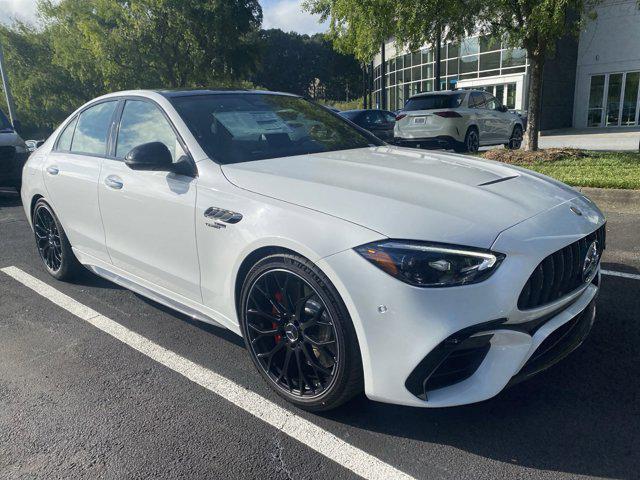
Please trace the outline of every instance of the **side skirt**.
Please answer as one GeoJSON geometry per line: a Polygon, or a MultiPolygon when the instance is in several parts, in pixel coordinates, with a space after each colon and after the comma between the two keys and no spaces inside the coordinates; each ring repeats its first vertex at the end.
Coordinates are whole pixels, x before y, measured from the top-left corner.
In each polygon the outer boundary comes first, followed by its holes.
{"type": "Polygon", "coordinates": [[[239,326],[226,317],[205,306],[173,294],[162,287],[144,281],[112,265],[105,264],[104,262],[93,257],[73,249],[75,255],[83,266],[97,275],[138,294],[199,321],[230,330],[240,336],[242,335],[239,326]],[[148,284],[150,286],[143,285],[143,282],[148,284]]]}

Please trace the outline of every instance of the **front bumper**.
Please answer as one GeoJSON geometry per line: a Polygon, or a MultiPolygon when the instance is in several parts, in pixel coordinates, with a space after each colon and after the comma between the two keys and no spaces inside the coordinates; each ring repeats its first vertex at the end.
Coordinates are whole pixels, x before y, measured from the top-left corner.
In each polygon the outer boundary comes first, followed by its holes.
{"type": "MultiPolygon", "coordinates": [[[[444,407],[478,402],[495,396],[510,383],[538,371],[527,361],[538,356],[536,352],[555,331],[583,314],[589,316],[599,288],[599,271],[594,282],[584,285],[570,294],[542,307],[524,311],[518,309],[517,302],[521,291],[533,271],[546,256],[591,233],[604,224],[604,217],[587,199],[579,197],[510,228],[498,236],[491,249],[508,255],[494,275],[482,283],[442,289],[424,289],[406,285],[373,266],[354,251],[344,251],[321,260],[318,264],[330,278],[342,296],[350,312],[357,333],[363,360],[366,394],[372,400],[420,407],[444,407]],[[485,336],[488,347],[471,374],[454,384],[424,392],[407,384],[412,374],[428,356],[447,340],[471,328],[475,337],[485,336]],[[527,331],[526,326],[539,319],[545,319],[535,330],[527,331]],[[574,205],[585,213],[579,218],[569,210],[574,205]]],[[[568,347],[554,357],[559,359],[578,344],[568,347]]],[[[548,366],[553,358],[536,365],[548,366]]],[[[417,374],[420,384],[425,380],[417,374]]]]}

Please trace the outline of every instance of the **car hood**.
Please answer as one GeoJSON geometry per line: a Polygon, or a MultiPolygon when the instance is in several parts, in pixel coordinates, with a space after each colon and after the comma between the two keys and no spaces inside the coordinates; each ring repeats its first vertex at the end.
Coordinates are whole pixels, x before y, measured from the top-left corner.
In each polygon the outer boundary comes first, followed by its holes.
{"type": "Polygon", "coordinates": [[[450,154],[384,146],[379,147],[270,159],[221,166],[229,182],[241,188],[325,213],[366,227],[390,238],[424,240],[489,248],[501,231],[580,195],[577,191],[541,175],[486,160],[450,154]]]}

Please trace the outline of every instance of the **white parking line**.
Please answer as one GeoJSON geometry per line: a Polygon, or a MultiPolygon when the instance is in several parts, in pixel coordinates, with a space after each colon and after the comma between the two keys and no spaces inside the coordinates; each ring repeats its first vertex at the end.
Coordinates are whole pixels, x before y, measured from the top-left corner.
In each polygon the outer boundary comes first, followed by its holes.
{"type": "Polygon", "coordinates": [[[218,374],[191,361],[159,345],[104,316],[16,267],[11,266],[0,270],[45,298],[76,316],[161,364],[225,399],[298,441],[365,479],[385,480],[390,479],[402,479],[409,480],[414,478],[375,457],[349,444],[331,433],[286,409],[218,374]]]}
{"type": "Polygon", "coordinates": [[[622,278],[632,279],[636,280],[640,280],[640,275],[638,274],[633,274],[621,272],[606,270],[601,270],[601,273],[604,275],[621,277],[622,278]]]}

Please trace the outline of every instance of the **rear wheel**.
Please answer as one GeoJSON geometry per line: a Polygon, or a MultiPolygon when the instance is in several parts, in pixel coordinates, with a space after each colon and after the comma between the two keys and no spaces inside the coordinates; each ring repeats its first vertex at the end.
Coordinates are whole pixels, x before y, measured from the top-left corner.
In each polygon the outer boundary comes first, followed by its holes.
{"type": "Polygon", "coordinates": [[[241,325],[246,345],[254,364],[272,389],[287,400],[306,410],[319,411],[335,408],[362,391],[362,369],[359,349],[354,329],[345,306],[329,280],[309,261],[299,256],[288,254],[277,254],[266,257],[255,264],[247,275],[242,289],[240,306],[241,325]]]}
{"type": "Polygon", "coordinates": [[[511,136],[508,143],[504,145],[506,149],[507,148],[513,150],[520,149],[522,144],[523,138],[523,128],[519,125],[515,125],[511,136]]]}
{"type": "Polygon", "coordinates": [[[58,280],[67,280],[71,279],[81,270],[81,266],[72,251],[71,246],[59,221],[52,209],[44,200],[40,199],[35,205],[33,213],[33,222],[36,245],[41,259],[48,273],[58,280]]]}
{"type": "Polygon", "coordinates": [[[454,150],[459,153],[475,153],[479,151],[480,141],[479,134],[476,128],[470,127],[466,133],[465,138],[463,143],[458,143],[454,145],[454,150]]]}

